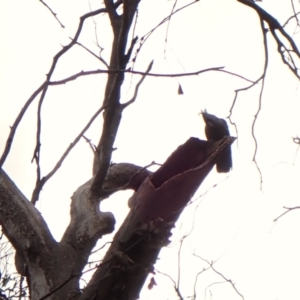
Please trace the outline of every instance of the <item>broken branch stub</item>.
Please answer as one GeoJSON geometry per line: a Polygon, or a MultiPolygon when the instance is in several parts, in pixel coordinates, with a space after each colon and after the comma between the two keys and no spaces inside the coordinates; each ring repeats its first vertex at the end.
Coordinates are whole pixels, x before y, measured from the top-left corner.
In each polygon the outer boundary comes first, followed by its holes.
{"type": "Polygon", "coordinates": [[[226,137],[221,140],[216,142],[211,142],[200,140],[196,138],[191,138],[184,144],[177,148],[158,171],[144,181],[137,192],[132,197],[129,201],[130,206],[141,223],[143,223],[159,219],[165,222],[171,222],[175,223],[183,209],[190,200],[203,181],[215,164],[219,155],[236,139],[232,137],[226,137]]]}
{"type": "Polygon", "coordinates": [[[212,142],[200,140],[196,138],[191,138],[185,143],[176,149],[159,170],[147,177],[128,202],[131,210],[114,238],[113,242],[102,263],[94,274],[92,279],[79,299],[95,299],[100,300],[104,299],[133,300],[139,298],[139,293],[149,273],[153,271],[153,266],[162,247],[168,244],[172,229],[180,214],[200,185],[216,163],[219,155],[224,149],[232,144],[235,138],[225,136],[222,140],[212,142]]]}

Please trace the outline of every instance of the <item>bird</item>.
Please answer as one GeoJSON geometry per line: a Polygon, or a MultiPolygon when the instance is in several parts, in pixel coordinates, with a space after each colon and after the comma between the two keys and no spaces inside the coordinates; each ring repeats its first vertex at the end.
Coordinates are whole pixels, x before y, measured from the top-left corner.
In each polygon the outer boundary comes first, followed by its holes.
{"type": "MultiPolygon", "coordinates": [[[[227,123],[224,119],[219,118],[214,115],[208,113],[205,109],[202,113],[203,119],[205,123],[205,131],[206,137],[208,141],[216,141],[220,140],[224,137],[230,135],[227,123]]],[[[229,145],[219,154],[216,165],[217,171],[219,173],[225,173],[229,172],[232,167],[231,145],[229,145]]]]}

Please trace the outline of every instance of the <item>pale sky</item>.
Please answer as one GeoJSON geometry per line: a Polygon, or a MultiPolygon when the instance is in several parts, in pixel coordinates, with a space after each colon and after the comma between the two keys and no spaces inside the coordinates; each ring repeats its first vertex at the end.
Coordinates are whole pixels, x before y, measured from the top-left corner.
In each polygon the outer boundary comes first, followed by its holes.
{"type": "MultiPolygon", "coordinates": [[[[253,162],[254,142],[251,133],[253,118],[258,108],[260,85],[239,95],[232,117],[238,128],[238,139],[233,146],[233,171],[227,174],[218,174],[214,169],[199,189],[192,205],[188,206],[177,223],[171,244],[162,251],[156,267],[177,281],[179,240],[193,229],[183,245],[180,269],[180,290],[185,297],[193,295],[195,275],[209,265],[193,256],[193,252],[209,261],[216,261],[215,268],[234,283],[239,292],[248,300],[300,299],[300,271],[299,210],[292,211],[274,224],[274,219],[284,212],[283,206],[299,206],[299,156],[291,138],[299,134],[299,83],[283,63],[269,34],[269,62],[261,110],[255,128],[258,145],[257,160],[263,176],[263,186],[261,191],[259,174],[253,162]]],[[[137,100],[124,112],[113,155],[113,162],[129,162],[143,166],[155,161],[161,164],[181,144],[191,136],[205,138],[203,119],[197,114],[204,109],[220,117],[227,118],[236,89],[248,86],[248,82],[224,73],[211,72],[199,75],[173,79],[150,77],[141,86],[137,100]],[[178,83],[183,87],[184,95],[177,95],[178,83]]],[[[258,18],[254,12],[233,0],[202,0],[173,16],[169,25],[160,27],[147,41],[140,52],[135,68],[140,71],[145,71],[150,61],[154,59],[153,73],[185,73],[212,67],[224,66],[226,70],[255,81],[262,73],[264,55],[258,18]]],[[[47,9],[38,1],[0,1],[0,28],[1,50],[0,85],[0,149],[1,153],[12,122],[25,102],[44,80],[54,56],[76,31],[79,17],[90,10],[88,1],[47,1],[66,28],[62,29],[47,9]]],[[[97,109],[101,106],[105,84],[105,75],[96,75],[79,79],[61,86],[50,87],[43,105],[42,146],[41,158],[42,175],[46,175],[97,109]]],[[[87,143],[82,139],[57,173],[45,186],[37,206],[58,241],[68,225],[70,198],[78,186],[91,177],[92,153],[87,143]]],[[[20,125],[4,169],[29,199],[35,183],[35,165],[31,163],[34,148],[37,100],[36,98],[20,125]]],[[[53,79],[60,80],[82,70],[104,68],[103,64],[80,47],[74,47],[58,64],[53,79]]],[[[174,1],[158,0],[142,0],[135,35],[143,36],[171,12],[174,1]]],[[[200,275],[197,282],[197,299],[242,299],[228,283],[212,284],[225,281],[211,270],[200,275]]],[[[101,210],[115,213],[118,228],[128,211],[127,201],[132,192],[127,191],[115,195],[101,203],[101,210]]],[[[149,292],[144,288],[140,299],[176,299],[169,279],[161,275],[155,275],[158,286],[149,292]]],[[[93,18],[97,25],[98,41],[104,49],[102,55],[105,60],[109,57],[111,34],[107,16],[102,15],[93,18]]],[[[292,13],[289,2],[264,0],[260,5],[271,12],[282,24],[292,13]]],[[[97,53],[94,24],[91,19],[84,28],[80,42],[97,53]]],[[[141,77],[127,75],[123,89],[122,102],[132,98],[134,84],[141,77]]],[[[100,132],[102,116],[85,135],[97,144],[100,132]]],[[[299,44],[298,32],[293,22],[287,29],[299,44]]],[[[112,238],[111,234],[98,242],[99,247],[112,238]]],[[[89,1],[93,9],[99,8],[99,1],[89,1]]],[[[235,128],[230,126],[231,135],[237,136],[235,128]]],[[[189,1],[178,1],[178,8],[189,1]]],[[[101,259],[101,254],[96,254],[92,259],[101,259]]]]}

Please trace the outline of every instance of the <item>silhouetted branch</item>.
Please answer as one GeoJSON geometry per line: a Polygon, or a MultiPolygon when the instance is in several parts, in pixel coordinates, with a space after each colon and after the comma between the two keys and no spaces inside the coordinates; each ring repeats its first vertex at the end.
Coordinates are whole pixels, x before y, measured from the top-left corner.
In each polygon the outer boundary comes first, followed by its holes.
{"type": "Polygon", "coordinates": [[[282,25],[283,29],[293,18],[296,18],[297,19],[297,23],[299,23],[297,16],[300,14],[300,12],[297,12],[297,13],[287,19],[287,21],[282,25]]]}
{"type": "MultiPolygon", "coordinates": [[[[96,193],[102,186],[110,164],[113,146],[119,126],[122,115],[123,106],[120,103],[121,89],[124,79],[124,72],[119,72],[117,73],[110,73],[108,77],[103,104],[105,106],[104,119],[102,130],[102,133],[97,146],[97,151],[94,157],[93,169],[94,179],[91,189],[93,195],[97,197],[96,193]]],[[[116,9],[116,5],[110,0],[104,0],[107,9],[112,27],[114,36],[109,67],[110,70],[121,69],[125,69],[131,55],[131,51],[130,49],[126,55],[125,53],[128,40],[128,35],[139,1],[140,0],[126,0],[122,1],[123,5],[123,14],[117,14],[116,9]]],[[[136,43],[134,38],[132,43],[136,43]]]]}
{"type": "Polygon", "coordinates": [[[279,218],[280,218],[289,212],[296,209],[300,209],[300,206],[295,206],[297,207],[289,207],[291,208],[287,207],[282,207],[287,210],[288,211],[286,211],[279,216],[273,220],[273,222],[277,222],[279,218]]]}
{"type": "Polygon", "coordinates": [[[46,95],[49,83],[58,62],[59,58],[72,48],[76,43],[79,37],[83,27],[84,21],[88,18],[98,14],[107,12],[106,8],[102,8],[95,11],[86,14],[80,17],[80,21],[75,36],[68,45],[63,47],[63,49],[56,54],[53,59],[53,62],[47,75],[46,83],[38,103],[37,129],[36,138],[36,144],[34,152],[33,157],[36,161],[37,165],[37,186],[40,181],[40,167],[39,163],[41,154],[40,151],[41,141],[40,143],[41,127],[42,122],[41,119],[41,111],[42,105],[46,95]]]}
{"type": "Polygon", "coordinates": [[[56,13],[42,0],[39,0],[43,5],[47,7],[47,8],[55,18],[58,22],[62,28],[66,28],[65,27],[58,18],[56,13]]]}
{"type": "Polygon", "coordinates": [[[278,51],[281,56],[283,63],[287,65],[297,78],[300,78],[296,64],[292,55],[292,53],[296,55],[299,60],[300,56],[300,53],[296,44],[292,37],[284,30],[284,26],[280,25],[277,19],[276,19],[270,14],[263,9],[254,2],[250,0],[239,0],[237,1],[252,8],[256,11],[261,21],[268,23],[269,29],[277,44],[278,51]],[[283,44],[277,34],[278,31],[286,40],[291,48],[291,50],[287,49],[289,48],[283,44]],[[289,59],[285,58],[285,53],[287,53],[289,59]]]}
{"type": "Polygon", "coordinates": [[[88,139],[85,135],[81,136],[84,138],[89,145],[91,149],[93,152],[93,154],[96,150],[96,146],[91,142],[91,139],[88,139]]]}
{"type": "Polygon", "coordinates": [[[13,140],[18,126],[28,108],[37,95],[43,90],[46,85],[46,82],[44,82],[30,97],[26,102],[25,104],[19,113],[17,117],[14,122],[13,126],[10,128],[10,132],[6,142],[6,145],[1,157],[0,162],[0,168],[1,168],[5,161],[10,151],[13,140]]]}
{"type": "Polygon", "coordinates": [[[258,116],[259,113],[261,109],[262,101],[262,97],[264,89],[265,78],[267,71],[269,58],[268,54],[267,35],[267,29],[265,28],[263,20],[260,19],[260,22],[263,39],[264,51],[264,55],[265,57],[263,71],[261,76],[254,82],[251,85],[235,90],[235,94],[230,110],[230,116],[229,114],[230,123],[235,127],[238,137],[238,131],[237,127],[235,123],[231,121],[230,117],[232,114],[233,109],[236,103],[238,96],[240,92],[245,91],[253,87],[261,81],[261,87],[258,102],[258,107],[252,123],[252,126],[251,131],[252,135],[255,145],[253,156],[253,162],[254,162],[259,174],[260,178],[260,188],[262,189],[263,180],[262,178],[262,174],[259,166],[256,160],[257,151],[258,147],[258,143],[255,134],[254,129],[255,131],[255,126],[258,116]]]}
{"type": "Polygon", "coordinates": [[[170,19],[173,15],[190,6],[197,3],[197,1],[193,1],[181,7],[174,11],[175,10],[172,10],[170,15],[166,17],[160,22],[152,29],[150,31],[140,38],[140,44],[138,49],[137,49],[134,57],[133,60],[135,62],[140,51],[142,47],[154,31],[170,19]]]}
{"type": "Polygon", "coordinates": [[[169,280],[173,283],[173,287],[175,292],[177,295],[179,299],[183,300],[184,298],[181,294],[179,290],[179,288],[175,281],[170,275],[160,271],[157,269],[155,269],[156,272],[168,278],[169,278],[169,280]]]}
{"type": "Polygon", "coordinates": [[[35,206],[35,204],[39,197],[40,192],[45,184],[56,172],[61,166],[63,162],[70,152],[73,149],[80,139],[100,113],[102,112],[104,108],[102,106],[92,117],[86,125],[74,140],[68,147],[65,151],[64,153],[51,171],[38,182],[34,190],[32,196],[31,201],[35,206]]]}
{"type": "Polygon", "coordinates": [[[244,297],[237,289],[231,279],[226,278],[223,274],[215,269],[213,265],[213,262],[211,262],[210,265],[211,267],[214,271],[216,273],[222,277],[226,282],[230,283],[233,288],[239,296],[243,299],[244,299],[244,297]]]}
{"type": "Polygon", "coordinates": [[[83,48],[93,56],[99,60],[108,68],[109,66],[105,60],[100,56],[97,55],[90,50],[82,44],[78,42],[75,43],[83,48]]]}
{"type": "Polygon", "coordinates": [[[132,98],[127,102],[123,104],[122,103],[123,109],[127,107],[127,106],[131,104],[135,101],[138,94],[138,91],[140,86],[143,82],[146,77],[150,71],[153,65],[153,60],[152,60],[149,65],[145,73],[136,85],[135,88],[134,94],[132,98]]]}
{"type": "Polygon", "coordinates": [[[194,256],[195,256],[206,262],[214,272],[223,278],[226,282],[230,283],[233,288],[239,296],[243,299],[244,299],[244,297],[237,289],[231,279],[226,278],[221,272],[217,271],[213,265],[214,265],[214,262],[210,262],[207,260],[198,255],[194,254],[194,256]]]}
{"type": "Polygon", "coordinates": [[[235,76],[244,80],[252,83],[251,87],[256,84],[257,84],[258,80],[254,81],[250,80],[245,77],[235,73],[226,70],[225,71],[223,66],[221,67],[214,67],[200,70],[191,72],[170,74],[156,73],[137,71],[131,69],[121,70],[112,70],[114,69],[107,70],[103,70],[99,69],[90,71],[82,71],[64,79],[55,81],[51,81],[47,84],[50,85],[61,85],[74,80],[82,76],[85,76],[99,74],[105,74],[124,73],[128,73],[140,75],[145,75],[153,77],[166,77],[164,78],[182,77],[193,76],[208,72],[214,71],[221,72],[231,75],[235,76]]]}
{"type": "MultiPolygon", "coordinates": [[[[298,13],[296,13],[296,12],[293,0],[291,0],[291,3],[294,15],[291,17],[293,17],[297,20],[296,21],[298,28],[300,24],[299,21],[298,16],[297,18],[298,13]]],[[[284,28],[284,25],[283,26],[284,28]]]]}
{"type": "Polygon", "coordinates": [[[206,268],[203,268],[202,270],[197,273],[194,284],[194,290],[193,299],[194,299],[198,298],[196,297],[197,293],[196,294],[196,289],[198,278],[201,274],[210,269],[210,267],[206,268]]]}
{"type": "MultiPolygon", "coordinates": [[[[47,89],[48,85],[49,85],[50,79],[54,71],[59,58],[75,45],[78,39],[83,27],[85,20],[90,17],[103,13],[107,12],[106,8],[102,8],[97,10],[96,10],[86,14],[80,17],[80,21],[76,32],[74,37],[71,42],[56,54],[53,59],[53,62],[47,75],[47,79],[32,95],[26,102],[24,106],[21,110],[14,122],[9,135],[7,139],[5,148],[0,160],[0,168],[1,168],[7,157],[10,151],[11,146],[13,141],[16,130],[26,111],[37,95],[47,89]]],[[[45,95],[39,99],[39,107],[43,100],[45,95]]],[[[122,3],[118,0],[115,5],[117,7],[122,3]]],[[[35,151],[34,157],[36,156],[37,151],[35,151]]],[[[38,144],[39,138],[37,138],[37,144],[38,144]]],[[[35,146],[36,149],[38,149],[38,145],[35,146]]]]}

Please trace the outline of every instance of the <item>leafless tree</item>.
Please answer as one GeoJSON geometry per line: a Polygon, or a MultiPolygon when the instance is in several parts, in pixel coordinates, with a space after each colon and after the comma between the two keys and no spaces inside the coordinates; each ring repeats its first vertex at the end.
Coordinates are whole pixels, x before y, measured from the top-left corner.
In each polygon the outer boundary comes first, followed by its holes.
{"type": "MultiPolygon", "coordinates": [[[[115,139],[118,132],[123,111],[130,105],[134,105],[140,86],[147,77],[179,77],[196,75],[206,72],[222,72],[241,78],[250,84],[235,91],[231,112],[240,92],[247,90],[260,83],[263,91],[268,65],[268,51],[267,40],[270,36],[277,44],[283,63],[299,78],[298,62],[300,54],[296,44],[290,34],[285,31],[286,23],[296,20],[298,26],[298,13],[294,11],[294,15],[284,24],[280,24],[275,18],[254,1],[246,0],[236,0],[258,14],[264,44],[265,56],[264,66],[261,77],[251,80],[230,72],[221,67],[215,67],[178,74],[161,74],[151,72],[153,64],[150,56],[147,69],[143,71],[135,69],[135,62],[148,36],[159,26],[170,21],[171,17],[190,5],[197,5],[199,1],[194,1],[175,9],[176,0],[171,13],[162,20],[160,24],[141,39],[130,35],[134,28],[140,0],[104,0],[103,7],[80,16],[78,30],[68,43],[54,57],[45,81],[35,90],[26,102],[12,125],[0,162],[1,168],[5,162],[13,145],[16,131],[29,106],[38,98],[38,110],[36,132],[36,143],[32,160],[36,163],[36,184],[30,200],[25,197],[4,170],[0,170],[0,222],[3,232],[16,251],[15,261],[17,270],[27,281],[30,293],[30,299],[36,300],[49,299],[137,299],[148,274],[154,271],[153,267],[161,248],[169,243],[170,232],[181,213],[201,183],[217,162],[219,154],[235,140],[231,136],[212,143],[192,138],[175,150],[161,167],[154,174],[145,167],[127,163],[113,164],[111,160],[115,139]],[[102,73],[107,75],[106,90],[98,109],[47,175],[42,176],[40,161],[41,143],[42,106],[48,91],[53,85],[62,85],[77,78],[102,73]],[[35,206],[44,186],[60,167],[70,152],[83,137],[89,142],[94,154],[93,168],[91,179],[79,186],[72,197],[71,208],[71,220],[60,242],[55,241],[45,221],[35,206]],[[135,192],[129,201],[131,210],[120,229],[116,234],[109,249],[84,290],[80,289],[79,282],[90,255],[98,240],[104,235],[114,231],[115,220],[113,214],[100,212],[99,203],[114,193],[126,189],[133,189],[135,192]],[[87,20],[95,16],[108,15],[113,34],[110,61],[106,62],[101,56],[94,53],[78,41],[87,20]],[[60,80],[53,80],[53,74],[61,58],[76,45],[82,47],[100,60],[105,68],[79,72],[60,80]],[[139,75],[140,79],[135,86],[133,97],[125,103],[121,103],[121,89],[126,75],[139,75]],[[103,125],[101,129],[99,141],[95,146],[85,136],[85,132],[99,115],[103,115],[103,125]]],[[[41,1],[63,28],[63,23],[46,3],[41,1]]],[[[212,263],[207,262],[209,267],[216,272],[212,263]]],[[[184,93],[179,84],[178,94],[184,93]]]]}

